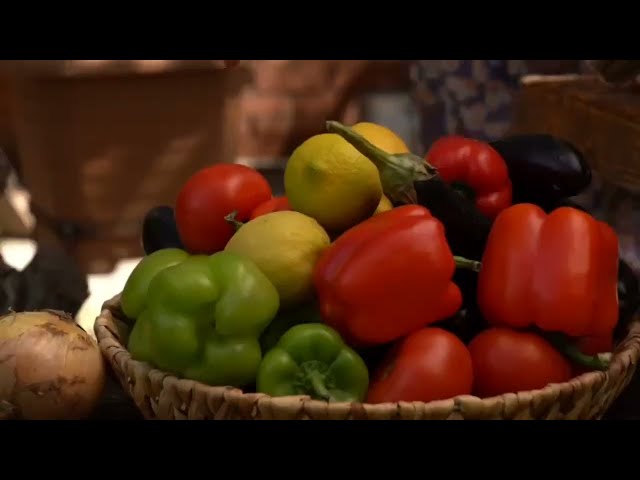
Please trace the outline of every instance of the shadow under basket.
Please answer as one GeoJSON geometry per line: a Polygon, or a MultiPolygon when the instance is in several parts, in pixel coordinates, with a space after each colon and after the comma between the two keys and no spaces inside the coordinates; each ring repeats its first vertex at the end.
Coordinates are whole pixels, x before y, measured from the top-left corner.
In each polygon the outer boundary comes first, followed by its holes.
{"type": "Polygon", "coordinates": [[[447,400],[430,402],[405,402],[381,404],[339,403],[330,404],[305,397],[272,397],[258,393],[246,393],[234,387],[213,387],[194,381],[181,379],[153,368],[145,363],[134,360],[125,347],[129,331],[119,306],[120,295],[104,303],[101,313],[95,323],[95,332],[102,353],[111,366],[123,388],[132,398],[146,419],[169,420],[235,419],[242,420],[479,420],[572,420],[600,419],[628,385],[634,375],[640,355],[640,317],[634,320],[625,339],[616,348],[608,371],[586,373],[562,384],[551,384],[540,390],[512,393],[484,399],[466,395],[447,400]]]}

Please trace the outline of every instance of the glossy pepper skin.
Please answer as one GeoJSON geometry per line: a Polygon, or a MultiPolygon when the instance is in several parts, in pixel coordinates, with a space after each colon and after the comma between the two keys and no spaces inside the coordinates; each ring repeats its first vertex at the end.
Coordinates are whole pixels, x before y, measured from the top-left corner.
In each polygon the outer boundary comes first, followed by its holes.
{"type": "MultiPolygon", "coordinates": [[[[630,266],[624,259],[620,258],[618,268],[618,301],[619,317],[614,334],[616,340],[621,340],[626,336],[628,326],[634,318],[640,307],[640,281],[630,266]]],[[[561,206],[565,206],[572,207],[590,213],[585,207],[570,199],[561,199],[552,206],[546,207],[552,210],[561,206]]]]}
{"type": "Polygon", "coordinates": [[[275,347],[266,353],[260,365],[256,383],[257,391],[272,396],[292,396],[305,395],[317,400],[333,402],[362,402],[366,396],[369,382],[368,369],[361,357],[345,343],[337,332],[324,324],[304,324],[294,326],[283,335],[275,347]]]}
{"type": "Polygon", "coordinates": [[[129,300],[123,307],[125,314],[134,316],[136,320],[128,342],[128,347],[134,359],[147,362],[164,371],[211,385],[243,387],[254,382],[262,356],[259,337],[275,316],[279,307],[279,299],[276,289],[255,264],[244,258],[228,252],[220,252],[210,256],[198,255],[175,258],[161,269],[161,256],[172,256],[162,250],[142,259],[126,283],[123,293],[129,300]]]}
{"type": "Polygon", "coordinates": [[[453,315],[461,307],[462,299],[460,289],[451,281],[457,264],[446,240],[443,226],[426,208],[415,205],[405,205],[372,217],[341,235],[321,256],[314,271],[314,282],[321,314],[326,324],[337,330],[347,343],[355,347],[368,346],[391,342],[417,329],[453,315]]]}
{"type": "Polygon", "coordinates": [[[434,142],[426,156],[426,161],[437,169],[443,180],[459,190],[467,197],[474,202],[479,211],[490,218],[495,218],[499,212],[511,205],[512,201],[512,185],[506,163],[499,153],[487,143],[460,136],[453,135],[440,138],[434,142]]]}
{"type": "Polygon", "coordinates": [[[584,212],[570,207],[561,207],[548,214],[534,204],[517,204],[505,210],[496,218],[488,240],[478,280],[478,304],[485,319],[493,325],[520,328],[535,326],[546,332],[558,332],[577,337],[606,335],[612,331],[618,320],[618,240],[613,229],[584,212]]]}
{"type": "Polygon", "coordinates": [[[155,276],[159,272],[171,266],[179,264],[189,257],[188,253],[181,249],[175,248],[167,248],[158,250],[148,255],[138,263],[128,278],[121,296],[121,307],[124,314],[131,320],[136,320],[140,315],[146,306],[146,298],[150,282],[155,276]]]}

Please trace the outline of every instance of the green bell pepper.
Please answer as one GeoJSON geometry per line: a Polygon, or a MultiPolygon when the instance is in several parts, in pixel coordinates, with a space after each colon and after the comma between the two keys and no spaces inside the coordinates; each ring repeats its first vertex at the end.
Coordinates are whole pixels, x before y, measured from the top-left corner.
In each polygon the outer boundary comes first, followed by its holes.
{"type": "Polygon", "coordinates": [[[257,374],[257,391],[275,397],[305,395],[315,399],[333,402],[362,402],[366,397],[369,381],[369,374],[366,364],[356,352],[346,345],[338,333],[327,325],[313,323],[294,326],[283,335],[275,347],[264,356],[257,374]]]}
{"type": "Polygon", "coordinates": [[[278,342],[284,333],[294,326],[299,324],[318,323],[322,323],[322,318],[317,304],[313,302],[301,306],[279,311],[277,315],[263,333],[260,339],[262,350],[265,353],[272,349],[278,342]]]}
{"type": "Polygon", "coordinates": [[[254,383],[262,357],[259,337],[275,316],[279,307],[279,296],[274,286],[252,261],[229,252],[220,252],[210,256],[201,255],[187,256],[175,263],[168,262],[165,268],[156,267],[167,254],[160,250],[144,258],[136,268],[125,285],[123,296],[129,298],[129,313],[139,313],[129,338],[128,347],[133,357],[176,375],[208,384],[241,387],[254,383]]]}
{"type": "Polygon", "coordinates": [[[120,299],[122,312],[128,317],[133,320],[137,319],[146,307],[146,297],[149,284],[154,276],[159,272],[164,269],[182,262],[190,255],[182,249],[171,248],[156,251],[151,255],[145,257],[139,262],[130,275],[126,283],[120,299]]]}

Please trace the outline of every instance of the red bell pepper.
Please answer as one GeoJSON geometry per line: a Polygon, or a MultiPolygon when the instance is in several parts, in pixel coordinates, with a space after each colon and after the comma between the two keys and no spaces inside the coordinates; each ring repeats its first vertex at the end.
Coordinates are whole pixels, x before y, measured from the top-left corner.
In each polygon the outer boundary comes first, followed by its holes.
{"type": "Polygon", "coordinates": [[[416,205],[406,205],[374,216],[342,234],[321,256],[314,271],[314,282],[323,321],[340,333],[347,342],[354,346],[363,346],[387,343],[402,337],[418,329],[451,316],[460,308],[462,301],[461,291],[451,280],[457,264],[469,268],[478,267],[477,262],[454,258],[446,240],[443,226],[426,208],[416,205]]]}
{"type": "Polygon", "coordinates": [[[478,304],[486,320],[494,325],[521,328],[535,326],[546,332],[556,332],[575,337],[609,335],[618,321],[617,283],[618,279],[618,243],[616,234],[610,226],[597,220],[587,213],[571,207],[561,207],[548,214],[534,204],[517,204],[506,209],[498,215],[492,227],[484,254],[478,280],[478,304]]]}
{"type": "Polygon", "coordinates": [[[499,212],[510,206],[512,202],[512,186],[506,163],[500,154],[487,143],[465,137],[452,135],[440,138],[432,145],[425,158],[428,163],[437,169],[443,180],[451,185],[473,200],[478,210],[491,219],[495,218],[499,212]]]}

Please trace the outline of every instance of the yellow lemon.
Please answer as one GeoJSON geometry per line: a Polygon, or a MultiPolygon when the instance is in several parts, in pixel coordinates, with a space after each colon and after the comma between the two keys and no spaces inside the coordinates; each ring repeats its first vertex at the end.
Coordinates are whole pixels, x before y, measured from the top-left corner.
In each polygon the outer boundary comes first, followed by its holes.
{"type": "Polygon", "coordinates": [[[377,167],[339,135],[326,133],[312,136],[295,149],[287,163],[284,178],[285,192],[292,209],[314,218],[329,232],[342,232],[371,216],[379,204],[382,193],[382,188],[377,167]]]}
{"type": "Polygon", "coordinates": [[[278,211],[258,217],[241,226],[226,245],[225,250],[244,256],[252,260],[275,286],[279,294],[281,306],[290,307],[308,300],[313,292],[313,271],[318,258],[330,243],[330,237],[317,221],[301,213],[294,211],[278,211]]]}
{"type": "Polygon", "coordinates": [[[393,209],[393,205],[391,201],[384,195],[383,195],[380,200],[379,204],[374,213],[374,215],[391,210],[393,209]]]}
{"type": "Polygon", "coordinates": [[[361,122],[350,127],[355,131],[361,135],[371,143],[382,150],[390,154],[409,153],[409,149],[403,139],[398,136],[395,132],[384,126],[378,124],[367,122],[361,122]]]}

